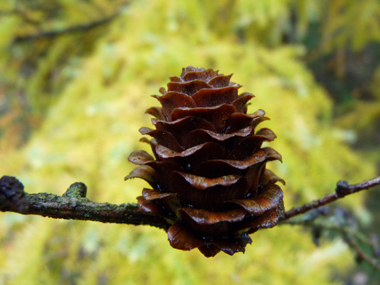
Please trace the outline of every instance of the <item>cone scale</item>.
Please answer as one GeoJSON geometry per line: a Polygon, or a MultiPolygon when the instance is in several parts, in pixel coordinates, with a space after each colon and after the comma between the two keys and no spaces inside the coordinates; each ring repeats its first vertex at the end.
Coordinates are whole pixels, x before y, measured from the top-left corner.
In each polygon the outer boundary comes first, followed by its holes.
{"type": "Polygon", "coordinates": [[[167,234],[170,244],[174,249],[189,250],[196,248],[207,257],[215,256],[220,250],[232,256],[235,252],[244,252],[246,245],[252,241],[249,235],[261,228],[273,228],[284,211],[282,189],[275,183],[284,181],[267,169],[266,162],[281,159],[281,155],[271,148],[261,146],[264,141],[272,141],[277,137],[270,129],[264,128],[256,130],[259,123],[268,119],[262,109],[247,115],[247,102],[255,96],[246,92],[238,95],[238,90],[241,86],[230,81],[231,75],[223,75],[211,69],[189,67],[183,69],[180,77],[171,77],[166,89],[160,88],[161,96],[153,95],[161,103],[161,107],[150,107],[146,112],[154,117],[152,121],[154,129],[144,127],[140,129],[141,134],[151,136],[150,141],[145,137],[140,140],[151,145],[153,156],[144,151],[135,151],[129,157],[129,161],[139,166],[124,179],[139,178],[146,180],[152,189],[143,189],[142,196],[137,198],[140,211],[146,214],[162,216],[171,224],[167,234]]]}

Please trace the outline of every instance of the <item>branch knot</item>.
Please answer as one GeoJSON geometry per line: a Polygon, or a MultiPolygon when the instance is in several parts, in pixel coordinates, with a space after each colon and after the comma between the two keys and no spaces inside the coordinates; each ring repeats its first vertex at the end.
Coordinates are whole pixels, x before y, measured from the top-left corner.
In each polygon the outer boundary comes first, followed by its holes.
{"type": "Polygon", "coordinates": [[[0,180],[0,203],[12,210],[17,210],[20,212],[24,212],[28,209],[29,205],[28,199],[26,199],[23,184],[19,180],[12,176],[3,176],[0,180]]]}
{"type": "Polygon", "coordinates": [[[336,187],[335,192],[338,197],[343,197],[349,194],[350,194],[350,186],[348,182],[343,180],[339,180],[337,183],[336,187]]]}

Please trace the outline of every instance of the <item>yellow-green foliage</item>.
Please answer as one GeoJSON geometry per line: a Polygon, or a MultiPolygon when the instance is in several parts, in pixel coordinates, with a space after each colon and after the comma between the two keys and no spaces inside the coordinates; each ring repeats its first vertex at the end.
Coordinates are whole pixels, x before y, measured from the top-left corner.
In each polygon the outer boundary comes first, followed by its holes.
{"type": "MultiPolygon", "coordinates": [[[[285,201],[288,209],[298,203],[306,202],[332,192],[335,184],[340,178],[355,183],[374,175],[374,166],[351,150],[344,141],[344,133],[332,125],[332,104],[324,90],[317,84],[301,59],[304,52],[302,46],[272,46],[279,42],[271,32],[281,25],[289,12],[290,1],[222,1],[214,7],[213,1],[139,0],[126,5],[121,13],[108,27],[107,33],[97,39],[94,52],[73,68],[72,80],[49,107],[44,122],[22,148],[1,154],[0,173],[18,177],[24,184],[27,192],[50,192],[61,195],[72,182],[81,181],[88,185],[88,197],[93,201],[116,203],[134,202],[146,183],[136,180],[124,182],[123,178],[134,167],[126,160],[130,152],[148,147],[138,142],[140,126],[150,126],[150,118],[143,111],[159,102],[149,96],[167,83],[169,76],[179,75],[181,68],[189,65],[218,69],[222,73],[234,73],[233,81],[242,84],[242,91],[253,92],[257,97],[253,99],[249,111],[264,109],[272,120],[260,126],[272,128],[279,138],[271,145],[283,155],[284,164],[272,163],[269,167],[286,180],[285,201]],[[241,41],[235,33],[240,28],[249,40],[241,41]]],[[[342,241],[324,242],[320,248],[315,247],[308,233],[299,228],[281,226],[252,235],[253,242],[246,252],[232,257],[222,254],[208,260],[196,251],[182,252],[170,248],[165,231],[153,228],[89,222],[63,221],[0,213],[0,284],[242,284],[341,284],[340,280],[332,279],[352,266],[353,258],[342,241]]],[[[44,70],[50,71],[56,60],[53,50],[41,63],[37,73],[31,79],[30,96],[38,103],[38,91],[45,79],[39,79],[44,70]]],[[[59,1],[68,12],[77,15],[73,23],[80,23],[81,10],[87,1],[59,1]]],[[[345,198],[344,204],[360,212],[363,195],[345,198]]],[[[60,39],[59,43],[68,46],[81,45],[74,36],[60,39]]],[[[303,1],[312,7],[318,1],[303,1]]],[[[106,10],[105,1],[97,1],[106,10]]],[[[51,48],[59,54],[59,46],[51,48]]],[[[299,10],[307,9],[300,4],[299,10]]]]}

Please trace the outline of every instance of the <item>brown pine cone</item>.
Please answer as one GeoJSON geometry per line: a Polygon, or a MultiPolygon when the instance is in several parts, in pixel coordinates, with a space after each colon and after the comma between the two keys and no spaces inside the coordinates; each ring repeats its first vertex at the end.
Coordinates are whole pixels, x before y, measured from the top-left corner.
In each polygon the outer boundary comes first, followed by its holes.
{"type": "Polygon", "coordinates": [[[269,147],[261,148],[262,142],[275,140],[276,136],[270,129],[265,128],[255,131],[256,126],[261,122],[268,119],[262,109],[247,116],[247,102],[254,96],[247,92],[238,95],[239,84],[229,82],[232,75],[223,75],[211,69],[189,67],[183,69],[180,77],[170,77],[167,91],[161,87],[162,96],[152,96],[159,100],[163,107],[152,107],[146,111],[155,117],[152,121],[156,129],[142,127],[140,133],[153,137],[150,141],[145,138],[140,139],[151,145],[154,157],[143,151],[135,151],[129,156],[129,161],[139,166],[124,179],[139,177],[147,181],[153,189],[143,189],[142,196],[137,198],[139,207],[143,213],[162,216],[172,224],[168,231],[169,241],[172,247],[183,250],[197,248],[207,257],[214,256],[221,250],[230,255],[240,251],[244,252],[246,244],[251,242],[249,235],[261,228],[270,228],[276,225],[279,218],[284,213],[283,192],[275,183],[282,180],[265,168],[268,161],[281,160],[281,155],[269,147]]]}

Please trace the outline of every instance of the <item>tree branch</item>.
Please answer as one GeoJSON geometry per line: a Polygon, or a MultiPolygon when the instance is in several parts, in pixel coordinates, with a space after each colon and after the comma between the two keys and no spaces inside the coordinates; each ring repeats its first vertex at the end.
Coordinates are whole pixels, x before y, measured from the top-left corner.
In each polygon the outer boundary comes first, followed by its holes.
{"type": "Polygon", "coordinates": [[[327,195],[319,199],[292,209],[284,213],[280,220],[287,220],[293,217],[328,204],[333,202],[348,195],[358,192],[362,190],[369,189],[378,185],[380,185],[380,176],[373,179],[365,181],[361,183],[353,185],[349,185],[348,182],[341,180],[337,183],[337,186],[335,190],[335,193],[327,195]]]}
{"type": "MultiPolygon", "coordinates": [[[[75,183],[61,196],[46,193],[28,194],[24,192],[24,186],[16,178],[8,176],[3,176],[0,180],[0,211],[10,211],[26,215],[30,214],[53,218],[97,221],[105,223],[118,223],[138,225],[149,225],[167,230],[170,226],[170,222],[161,217],[143,214],[139,210],[136,204],[122,204],[118,205],[106,203],[99,203],[93,202],[85,198],[87,189],[83,183],[75,183]]],[[[380,177],[350,186],[346,181],[339,181],[337,184],[336,192],[322,198],[292,209],[286,212],[279,220],[285,221],[291,218],[335,201],[346,196],[363,190],[368,189],[380,184],[380,177]]]]}
{"type": "Polygon", "coordinates": [[[142,214],[139,210],[137,204],[121,204],[119,205],[107,203],[97,203],[85,198],[86,192],[86,186],[82,183],[73,183],[66,192],[61,196],[46,193],[28,194],[23,191],[24,186],[15,178],[8,176],[3,176],[0,180],[0,211],[4,212],[9,211],[27,215],[39,215],[58,219],[81,220],[95,221],[106,223],[116,223],[138,225],[147,225],[160,228],[167,231],[170,225],[165,219],[157,216],[142,214]]]}

